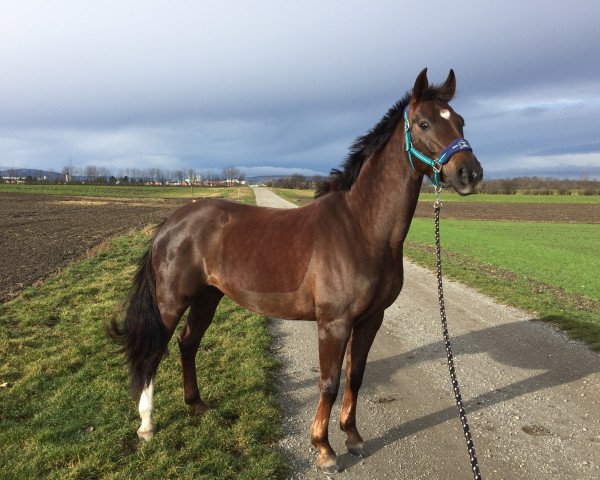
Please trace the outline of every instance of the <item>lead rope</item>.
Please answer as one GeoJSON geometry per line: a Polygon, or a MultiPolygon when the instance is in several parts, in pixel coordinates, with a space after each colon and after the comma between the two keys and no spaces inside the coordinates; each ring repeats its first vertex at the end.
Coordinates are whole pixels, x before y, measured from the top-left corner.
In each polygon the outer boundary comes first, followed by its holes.
{"type": "Polygon", "coordinates": [[[481,480],[482,478],[479,468],[474,445],[463,405],[458,382],[455,370],[449,336],[444,302],[442,280],[441,257],[439,226],[439,218],[441,207],[441,203],[439,199],[439,189],[436,187],[436,198],[434,206],[436,253],[437,266],[438,296],[443,337],[446,349],[448,366],[453,389],[466,442],[471,464],[473,475],[475,480],[481,480]]]}

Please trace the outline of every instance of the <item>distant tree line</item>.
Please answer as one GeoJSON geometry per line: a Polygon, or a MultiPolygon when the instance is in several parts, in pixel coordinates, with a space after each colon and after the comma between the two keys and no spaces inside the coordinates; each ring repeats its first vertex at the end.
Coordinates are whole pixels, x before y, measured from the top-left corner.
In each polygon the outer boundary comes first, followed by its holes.
{"type": "Polygon", "coordinates": [[[215,170],[201,171],[192,168],[169,170],[158,168],[138,169],[140,168],[121,169],[114,175],[106,168],[88,165],[78,175],[77,171],[70,172],[68,167],[63,168],[62,172],[66,178],[79,179],[92,183],[133,184],[155,184],[159,185],[172,184],[197,184],[209,186],[225,183],[231,185],[240,183],[245,180],[245,175],[238,169],[234,167],[223,168],[221,172],[215,170]]]}
{"type": "MultiPolygon", "coordinates": [[[[600,181],[585,178],[573,180],[567,179],[559,179],[540,177],[516,177],[518,178],[484,180],[482,192],[493,194],[513,194],[562,195],[578,194],[583,195],[600,195],[600,181]]],[[[300,174],[294,174],[288,177],[272,178],[265,183],[268,187],[295,189],[314,189],[327,178],[318,175],[309,178],[300,174]]],[[[425,181],[422,189],[427,189],[431,186],[425,181]]]]}
{"type": "MultiPolygon", "coordinates": [[[[70,164],[64,167],[60,174],[54,174],[51,178],[43,179],[30,176],[19,177],[15,168],[0,168],[4,182],[18,181],[22,183],[75,183],[129,185],[188,185],[211,186],[236,185],[244,182],[245,176],[238,168],[231,166],[223,168],[221,171],[209,170],[200,171],[192,168],[171,170],[159,168],[128,168],[112,171],[105,167],[89,165],[79,169],[70,164]]],[[[579,179],[559,179],[535,176],[536,177],[520,177],[505,179],[485,179],[482,188],[482,193],[502,194],[568,195],[572,194],[587,195],[600,195],[600,181],[584,177],[579,179]]],[[[299,173],[289,176],[271,178],[264,183],[269,187],[295,189],[314,189],[327,178],[319,175],[308,177],[299,173]]],[[[424,182],[423,189],[429,188],[429,184],[424,182]]]]}
{"type": "Polygon", "coordinates": [[[279,177],[270,179],[266,183],[267,186],[276,188],[297,189],[314,189],[326,179],[318,174],[309,178],[301,174],[297,173],[287,177],[279,177]]]}
{"type": "Polygon", "coordinates": [[[484,180],[482,191],[483,193],[498,194],[518,194],[551,195],[568,195],[572,194],[587,195],[600,195],[600,181],[585,178],[573,180],[569,179],[559,179],[540,177],[517,177],[508,179],[498,179],[484,180]]]}
{"type": "Polygon", "coordinates": [[[20,181],[24,183],[76,183],[99,184],[128,185],[188,185],[193,184],[207,186],[234,185],[242,183],[245,179],[245,175],[236,167],[226,167],[220,172],[216,170],[201,171],[191,168],[170,170],[159,168],[128,168],[112,171],[107,168],[94,165],[89,165],[81,168],[75,167],[70,164],[63,167],[60,173],[52,176],[52,178],[38,178],[31,175],[20,177],[16,173],[18,169],[11,168],[4,170],[4,181],[20,181]]]}

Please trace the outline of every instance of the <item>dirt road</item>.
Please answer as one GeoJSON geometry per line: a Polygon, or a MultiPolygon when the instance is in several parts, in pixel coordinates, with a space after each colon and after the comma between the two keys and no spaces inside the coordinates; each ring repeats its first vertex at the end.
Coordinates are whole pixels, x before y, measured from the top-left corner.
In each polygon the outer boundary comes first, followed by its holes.
{"type": "MultiPolygon", "coordinates": [[[[600,356],[580,343],[569,340],[550,325],[532,320],[531,314],[501,305],[463,285],[445,280],[444,284],[450,332],[458,375],[483,477],[487,479],[600,479],[600,356]]],[[[336,403],[330,429],[330,438],[344,471],[336,476],[341,479],[472,479],[459,419],[451,390],[440,332],[435,275],[406,261],[404,289],[398,299],[386,312],[385,320],[371,351],[358,406],[358,425],[367,443],[368,458],[356,459],[345,452],[343,436],[338,428],[340,397],[336,403]]],[[[279,444],[290,460],[294,479],[323,479],[324,475],[316,470],[309,448],[309,431],[318,399],[318,371],[316,327],[312,322],[276,321],[272,324],[276,353],[282,365],[278,380],[286,436],[279,444]]],[[[256,188],[257,204],[284,208],[294,206],[264,189],[256,188]]]]}

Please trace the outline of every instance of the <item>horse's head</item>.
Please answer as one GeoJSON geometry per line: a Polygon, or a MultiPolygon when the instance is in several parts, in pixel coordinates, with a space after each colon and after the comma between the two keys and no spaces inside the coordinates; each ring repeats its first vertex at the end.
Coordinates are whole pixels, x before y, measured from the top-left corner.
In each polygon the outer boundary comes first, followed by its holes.
{"type": "Polygon", "coordinates": [[[456,82],[453,70],[451,70],[445,82],[440,85],[429,85],[426,68],[417,76],[408,107],[405,111],[405,137],[408,155],[414,169],[429,176],[434,183],[444,184],[452,187],[461,195],[467,195],[477,191],[483,176],[483,169],[463,136],[464,119],[447,104],[454,97],[456,82]]]}

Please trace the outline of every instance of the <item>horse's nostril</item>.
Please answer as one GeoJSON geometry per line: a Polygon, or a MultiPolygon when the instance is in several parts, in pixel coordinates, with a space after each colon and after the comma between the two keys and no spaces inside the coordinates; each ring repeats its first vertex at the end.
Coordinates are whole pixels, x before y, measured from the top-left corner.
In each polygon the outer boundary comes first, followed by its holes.
{"type": "Polygon", "coordinates": [[[461,183],[465,185],[480,182],[482,177],[482,172],[479,168],[472,171],[467,168],[460,168],[458,171],[458,178],[461,183]]]}

